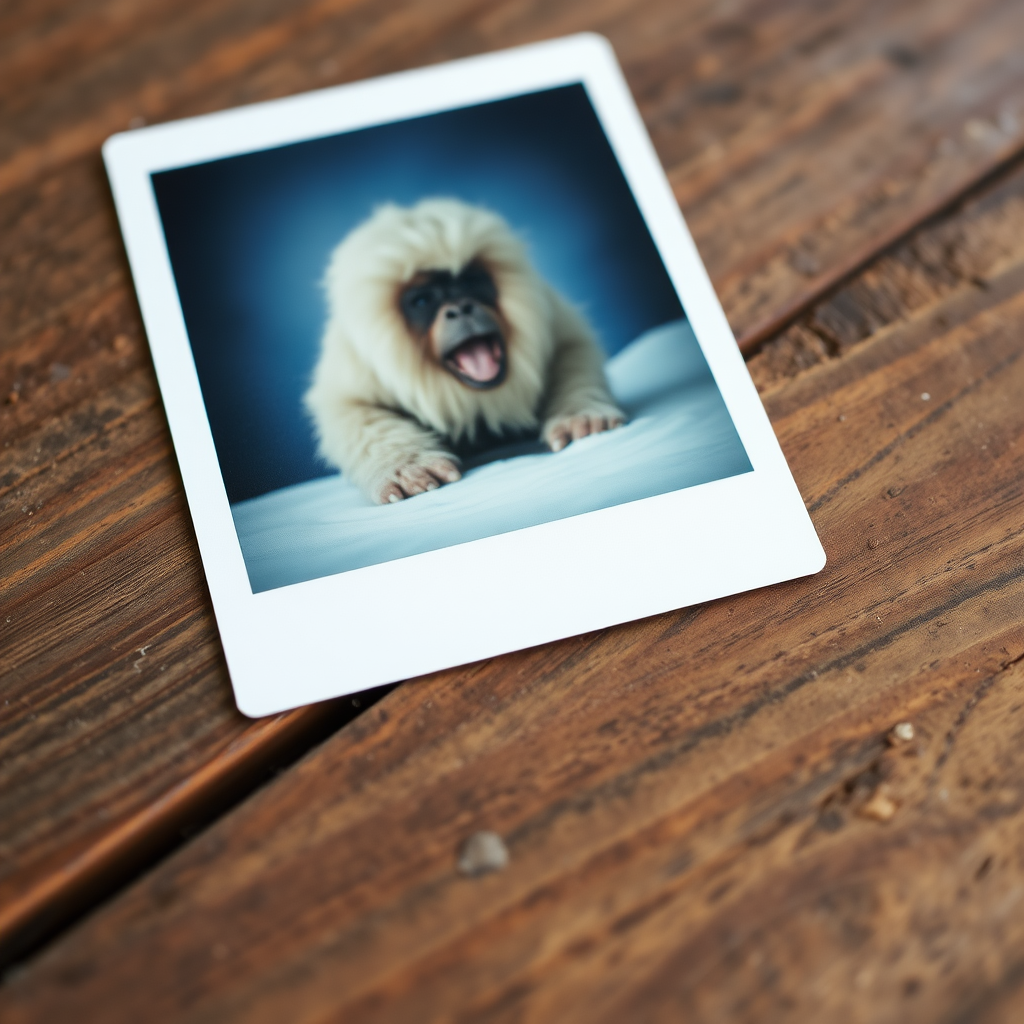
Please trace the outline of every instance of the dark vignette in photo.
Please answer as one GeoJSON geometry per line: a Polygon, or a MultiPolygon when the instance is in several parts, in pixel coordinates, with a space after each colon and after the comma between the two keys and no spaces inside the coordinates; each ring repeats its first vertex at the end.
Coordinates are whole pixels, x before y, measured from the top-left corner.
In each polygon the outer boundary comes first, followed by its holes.
{"type": "Polygon", "coordinates": [[[316,457],[311,425],[300,404],[318,354],[326,310],[320,282],[332,248],[384,201],[408,206],[429,195],[454,197],[495,210],[526,240],[534,263],[545,278],[586,313],[609,357],[651,328],[683,318],[683,310],[631,192],[582,85],[573,85],[153,174],[153,184],[199,378],[229,500],[234,503],[331,473],[316,457]]]}

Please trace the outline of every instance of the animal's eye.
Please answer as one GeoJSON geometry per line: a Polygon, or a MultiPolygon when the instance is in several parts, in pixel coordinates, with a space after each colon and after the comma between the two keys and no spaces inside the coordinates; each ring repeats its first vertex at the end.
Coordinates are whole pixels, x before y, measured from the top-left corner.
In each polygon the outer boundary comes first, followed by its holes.
{"type": "Polygon", "coordinates": [[[429,295],[423,293],[419,293],[412,297],[411,301],[411,305],[416,308],[423,308],[431,304],[431,299],[429,295]]]}

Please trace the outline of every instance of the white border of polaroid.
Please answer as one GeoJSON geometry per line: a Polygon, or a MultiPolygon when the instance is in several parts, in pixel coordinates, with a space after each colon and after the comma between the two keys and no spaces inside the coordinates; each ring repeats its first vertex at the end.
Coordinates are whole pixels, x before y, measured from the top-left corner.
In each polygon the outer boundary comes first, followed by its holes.
{"type": "Polygon", "coordinates": [[[247,716],[260,716],[814,573],[825,565],[825,555],[609,43],[600,36],[584,34],[116,135],[107,140],[103,151],[238,706],[247,716]],[[752,472],[507,533],[254,594],[248,580],[201,392],[150,177],[155,172],[579,82],[584,86],[666,266],[752,465],[752,472]],[[492,580],[483,596],[479,581],[492,580]]]}

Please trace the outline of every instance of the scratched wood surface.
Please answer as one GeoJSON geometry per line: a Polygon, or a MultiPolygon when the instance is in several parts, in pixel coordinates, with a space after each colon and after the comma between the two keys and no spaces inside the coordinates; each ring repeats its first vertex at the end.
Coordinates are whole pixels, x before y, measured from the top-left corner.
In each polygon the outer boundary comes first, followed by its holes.
{"type": "MultiPolygon", "coordinates": [[[[177,117],[581,29],[599,30],[611,37],[737,333],[754,339],[879,245],[1024,142],[1023,68],[1017,56],[1024,12],[1015,2],[736,3],[572,3],[244,2],[194,3],[42,0],[0,7],[0,571],[0,954],[12,956],[68,919],[286,760],[348,719],[356,709],[346,701],[253,723],[235,712],[98,153],[103,137],[132,123],[177,117]]],[[[707,610],[526,654],[405,688],[412,702],[425,692],[496,694],[516,672],[556,678],[579,697],[588,674],[573,677],[567,666],[584,655],[627,688],[649,678],[663,701],[676,699],[676,677],[662,674],[665,651],[648,643],[652,630],[688,631],[707,610]]],[[[801,323],[766,352],[759,369],[772,380],[840,353],[846,338],[801,323]]],[[[523,785],[556,794],[553,778],[586,769],[567,745],[551,767],[523,785]]],[[[401,742],[432,744],[428,714],[401,742]]],[[[341,734],[355,743],[378,719],[367,718],[341,734]]],[[[467,709],[449,708],[457,732],[467,709]]],[[[417,724],[421,715],[379,711],[417,724]]]]}
{"type": "Polygon", "coordinates": [[[8,979],[0,1009],[11,1024],[53,1020],[643,1022],[707,1021],[1010,1022],[1024,1014],[1024,289],[1024,161],[957,212],[923,229],[773,341],[750,365],[831,560],[814,577],[447,672],[398,688],[8,979]],[[467,879],[455,866],[460,842],[480,828],[503,835],[512,860],[499,874],[467,879]]]}

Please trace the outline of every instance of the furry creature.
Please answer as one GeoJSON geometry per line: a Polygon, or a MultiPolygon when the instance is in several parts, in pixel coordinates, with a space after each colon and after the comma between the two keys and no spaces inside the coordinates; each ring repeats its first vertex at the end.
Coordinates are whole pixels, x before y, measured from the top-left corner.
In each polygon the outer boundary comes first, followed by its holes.
{"type": "Polygon", "coordinates": [[[395,502],[460,479],[460,461],[452,449],[484,432],[502,436],[536,430],[554,452],[573,441],[620,425],[625,417],[610,395],[603,371],[603,355],[582,315],[534,272],[522,243],[499,215],[455,199],[427,199],[410,208],[386,205],[350,233],[334,251],[325,278],[329,309],[321,355],[304,402],[315,423],[321,454],[378,503],[395,502]]]}

